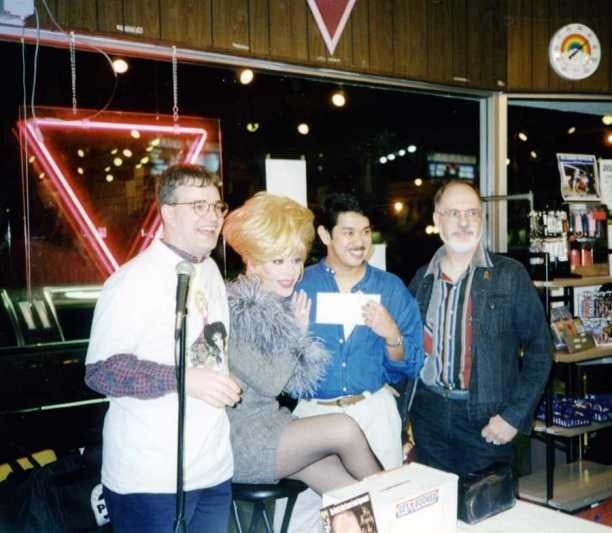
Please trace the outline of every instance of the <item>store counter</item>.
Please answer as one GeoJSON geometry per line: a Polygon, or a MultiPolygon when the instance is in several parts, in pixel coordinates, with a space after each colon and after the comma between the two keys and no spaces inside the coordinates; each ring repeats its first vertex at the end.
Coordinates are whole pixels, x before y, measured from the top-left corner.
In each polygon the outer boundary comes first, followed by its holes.
{"type": "Polygon", "coordinates": [[[457,531],[469,533],[587,533],[605,532],[610,533],[612,529],[603,525],[524,501],[518,500],[513,508],[499,514],[474,525],[468,525],[459,521],[457,531]]]}

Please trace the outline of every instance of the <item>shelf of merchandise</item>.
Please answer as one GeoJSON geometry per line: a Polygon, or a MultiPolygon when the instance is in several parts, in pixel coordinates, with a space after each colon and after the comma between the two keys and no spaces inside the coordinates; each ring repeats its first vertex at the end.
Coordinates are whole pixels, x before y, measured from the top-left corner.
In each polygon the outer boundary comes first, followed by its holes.
{"type": "Polygon", "coordinates": [[[553,359],[555,363],[571,363],[587,361],[602,358],[609,356],[612,356],[612,345],[606,345],[602,346],[599,346],[578,352],[573,353],[563,352],[554,352],[553,359]]]}
{"type": "Polygon", "coordinates": [[[559,278],[549,281],[533,281],[536,288],[558,288],[581,287],[601,285],[609,283],[612,283],[612,276],[587,276],[580,278],[559,278]]]}
{"type": "MultiPolygon", "coordinates": [[[[546,436],[547,457],[545,469],[519,479],[519,496],[525,499],[561,510],[571,512],[606,498],[612,496],[612,466],[598,464],[580,459],[563,465],[554,466],[554,444],[553,439],[564,438],[570,439],[588,433],[604,429],[612,426],[612,422],[598,423],[576,428],[564,428],[550,424],[551,418],[548,418],[549,425],[536,420],[533,430],[546,436]]],[[[563,300],[573,298],[573,288],[595,286],[612,283],[612,276],[591,276],[587,277],[555,279],[551,281],[535,281],[534,285],[548,293],[552,289],[563,289],[563,300]]],[[[598,346],[575,353],[553,352],[553,363],[573,365],[588,362],[595,364],[606,362],[606,358],[612,355],[612,346],[598,346]]],[[[549,402],[553,399],[550,383],[546,392],[549,402]]],[[[552,411],[546,415],[552,417],[552,411]]]]}
{"type": "Polygon", "coordinates": [[[612,421],[597,423],[593,423],[586,426],[567,428],[554,425],[547,427],[543,421],[536,421],[533,430],[540,433],[544,432],[551,435],[570,438],[587,433],[594,432],[612,426],[612,421]]]}
{"type": "Polygon", "coordinates": [[[543,504],[567,512],[572,512],[588,506],[594,502],[600,501],[612,496],[612,466],[603,465],[587,461],[579,461],[558,466],[554,470],[555,488],[553,497],[547,500],[546,488],[547,478],[546,471],[537,472],[519,479],[518,494],[520,498],[537,503],[543,504]]]}

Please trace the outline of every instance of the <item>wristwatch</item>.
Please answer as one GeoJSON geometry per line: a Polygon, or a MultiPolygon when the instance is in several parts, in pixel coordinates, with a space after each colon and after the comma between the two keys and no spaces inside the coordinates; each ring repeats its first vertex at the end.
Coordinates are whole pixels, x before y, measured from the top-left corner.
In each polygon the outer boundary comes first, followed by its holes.
{"type": "Polygon", "coordinates": [[[400,335],[397,337],[391,342],[385,339],[385,343],[387,347],[394,348],[398,347],[403,345],[403,339],[402,335],[400,335]]]}

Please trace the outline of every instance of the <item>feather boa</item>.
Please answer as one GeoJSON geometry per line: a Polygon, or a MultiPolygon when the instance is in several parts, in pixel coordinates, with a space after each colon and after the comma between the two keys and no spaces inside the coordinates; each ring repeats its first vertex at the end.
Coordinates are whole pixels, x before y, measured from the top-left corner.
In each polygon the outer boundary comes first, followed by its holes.
{"type": "Polygon", "coordinates": [[[230,335],[238,337],[241,341],[255,346],[273,366],[275,354],[292,353],[297,357],[297,363],[293,374],[283,390],[297,399],[312,395],[317,383],[323,378],[330,357],[320,341],[313,338],[296,323],[289,300],[280,298],[272,293],[261,288],[259,280],[240,275],[234,282],[229,284],[227,289],[230,311],[230,335]]]}

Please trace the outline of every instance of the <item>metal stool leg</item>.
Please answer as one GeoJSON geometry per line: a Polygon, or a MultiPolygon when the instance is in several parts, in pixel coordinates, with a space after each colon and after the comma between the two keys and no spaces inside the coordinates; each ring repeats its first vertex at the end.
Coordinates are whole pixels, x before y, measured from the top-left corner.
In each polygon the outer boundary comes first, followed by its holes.
{"type": "Polygon", "coordinates": [[[239,515],[237,502],[236,500],[232,500],[232,512],[234,520],[235,525],[238,532],[239,533],[243,533],[242,525],[241,524],[239,515]]]}
{"type": "Polygon", "coordinates": [[[295,505],[297,498],[297,494],[292,496],[288,497],[284,514],[280,533],[287,533],[292,512],[295,505]]]}

